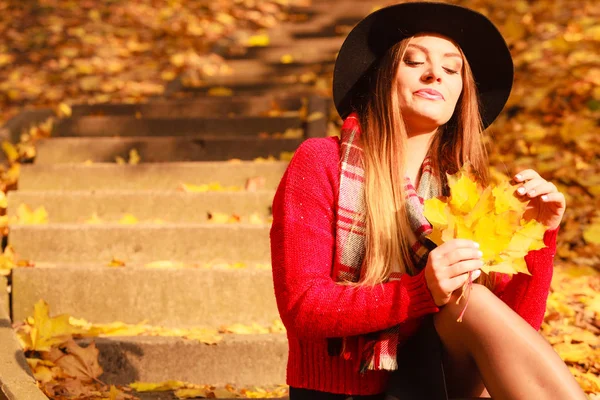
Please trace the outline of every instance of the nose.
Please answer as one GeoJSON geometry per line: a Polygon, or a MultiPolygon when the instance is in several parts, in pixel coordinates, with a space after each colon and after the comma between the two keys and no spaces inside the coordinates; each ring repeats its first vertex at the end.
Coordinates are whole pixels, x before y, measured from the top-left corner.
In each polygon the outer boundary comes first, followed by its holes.
{"type": "Polygon", "coordinates": [[[422,78],[424,82],[429,82],[434,81],[441,82],[442,74],[442,70],[441,66],[430,65],[423,74],[422,78]]]}

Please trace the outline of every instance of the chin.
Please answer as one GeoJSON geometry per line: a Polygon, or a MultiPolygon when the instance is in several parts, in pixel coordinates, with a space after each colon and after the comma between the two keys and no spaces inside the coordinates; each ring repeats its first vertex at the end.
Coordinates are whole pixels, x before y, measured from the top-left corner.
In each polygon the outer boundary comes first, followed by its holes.
{"type": "Polygon", "coordinates": [[[432,130],[437,128],[447,123],[450,117],[446,118],[445,116],[426,114],[422,114],[418,115],[415,115],[413,121],[420,126],[431,126],[432,130]]]}

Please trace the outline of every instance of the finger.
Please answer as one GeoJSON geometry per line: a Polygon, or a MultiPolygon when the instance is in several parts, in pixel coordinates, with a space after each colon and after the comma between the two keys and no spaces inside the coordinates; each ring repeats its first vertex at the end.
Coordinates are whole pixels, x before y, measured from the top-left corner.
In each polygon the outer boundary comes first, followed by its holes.
{"type": "MultiPolygon", "coordinates": [[[[457,289],[461,287],[467,282],[469,278],[469,274],[468,273],[464,273],[464,274],[459,275],[452,278],[448,280],[445,284],[445,289],[446,289],[452,292],[457,289]]],[[[476,279],[480,276],[481,272],[475,272],[471,274],[471,279],[474,280],[476,279]]]]}
{"type": "Polygon", "coordinates": [[[529,181],[526,185],[522,186],[523,190],[520,190],[521,188],[517,191],[521,196],[526,196],[532,198],[542,195],[557,191],[556,187],[553,183],[543,180],[534,179],[536,180],[529,181]]]}
{"type": "Polygon", "coordinates": [[[541,200],[546,203],[557,203],[561,205],[564,209],[566,202],[564,194],[559,192],[553,192],[551,193],[545,194],[541,196],[541,200]]]}
{"type": "Polygon", "coordinates": [[[480,260],[483,254],[479,249],[473,248],[460,248],[451,252],[445,253],[444,257],[447,266],[452,266],[463,261],[472,260],[480,260]]]}
{"type": "Polygon", "coordinates": [[[432,254],[435,253],[435,256],[443,257],[446,254],[460,248],[475,249],[479,248],[479,244],[471,240],[467,239],[453,239],[444,243],[433,250],[432,249],[432,254]]]}
{"type": "Polygon", "coordinates": [[[541,177],[535,170],[531,169],[526,169],[517,173],[513,178],[516,182],[522,182],[530,180],[536,178],[541,178],[541,177]]]}
{"type": "Polygon", "coordinates": [[[479,259],[477,260],[470,260],[462,261],[453,265],[448,268],[448,274],[449,278],[453,278],[457,276],[473,271],[479,270],[484,264],[483,260],[479,259]]]}

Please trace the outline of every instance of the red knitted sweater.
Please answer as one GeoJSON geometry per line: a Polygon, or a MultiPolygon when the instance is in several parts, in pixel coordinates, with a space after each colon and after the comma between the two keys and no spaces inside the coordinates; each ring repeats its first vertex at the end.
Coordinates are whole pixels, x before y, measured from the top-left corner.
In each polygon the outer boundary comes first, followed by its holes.
{"type": "MultiPolygon", "coordinates": [[[[439,311],[432,298],[422,272],[412,277],[405,274],[401,279],[370,288],[352,288],[336,284],[331,276],[334,259],[336,206],[339,187],[339,167],[340,153],[339,138],[310,138],[299,146],[278,187],[272,204],[273,222],[270,234],[274,287],[278,308],[283,322],[287,329],[289,348],[287,371],[287,384],[296,387],[338,393],[361,395],[377,394],[385,390],[389,371],[369,371],[364,374],[359,374],[357,349],[362,348],[364,341],[360,335],[385,329],[401,323],[406,326],[405,333],[407,337],[417,329],[420,317],[439,311]],[[326,338],[357,336],[349,345],[354,356],[349,360],[328,355],[326,338]]],[[[494,292],[538,331],[541,325],[551,282],[557,229],[545,232],[544,239],[547,248],[530,252],[525,258],[532,277],[518,273],[510,280],[507,276],[494,292]]]]}

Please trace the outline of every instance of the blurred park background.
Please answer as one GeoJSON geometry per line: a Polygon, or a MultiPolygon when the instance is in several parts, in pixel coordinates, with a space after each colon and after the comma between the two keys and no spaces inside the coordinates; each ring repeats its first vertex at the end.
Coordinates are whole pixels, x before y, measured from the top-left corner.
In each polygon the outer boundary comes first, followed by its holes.
{"type": "MultiPolygon", "coordinates": [[[[261,227],[236,245],[252,247],[252,236],[266,252],[271,195],[295,147],[307,137],[337,135],[341,124],[331,103],[331,82],[335,53],[354,24],[376,8],[395,3],[387,1],[249,0],[0,0],[0,135],[4,157],[0,173],[0,221],[4,238],[0,267],[7,288],[6,309],[40,388],[51,398],[122,398],[169,389],[169,396],[278,397],[286,394],[283,374],[250,390],[248,377],[239,380],[241,386],[217,386],[232,381],[215,375],[180,375],[190,379],[138,372],[120,376],[101,352],[111,353],[111,342],[84,356],[101,364],[78,375],[48,355],[57,350],[69,355],[78,352],[68,338],[141,335],[194,338],[203,344],[218,342],[217,335],[285,335],[280,322],[246,320],[236,326],[234,316],[212,322],[215,332],[178,331],[190,328],[182,315],[172,319],[124,310],[132,316],[128,322],[108,304],[112,291],[130,292],[138,309],[141,293],[134,286],[150,286],[175,280],[193,285],[206,277],[191,278],[184,249],[135,258],[146,250],[155,225],[172,232],[171,248],[210,223],[261,227]],[[204,181],[194,180],[196,169],[163,194],[157,184],[171,168],[181,178],[184,169],[202,162],[221,162],[255,172],[228,183],[229,175],[214,175],[204,181]],[[165,208],[177,207],[172,193],[196,195],[186,207],[190,214],[173,217],[165,208]],[[112,250],[106,236],[129,238],[139,234],[139,243],[112,250]],[[145,283],[136,267],[146,266],[165,274],[145,283]],[[202,153],[177,153],[189,145],[187,134],[207,149],[202,153]],[[140,196],[164,196],[140,216],[140,196]],[[246,198],[227,200],[241,194],[263,195],[257,214],[246,198]],[[147,174],[148,187],[127,180],[129,170],[147,174]],[[96,259],[81,254],[99,254],[99,247],[88,247],[95,237],[106,252],[96,259]],[[96,167],[99,175],[79,175],[81,166],[96,167]],[[32,329],[45,330],[45,343],[36,342],[32,329]],[[231,201],[241,208],[217,210],[217,205],[231,201]],[[126,386],[146,378],[155,386],[126,386]],[[220,130],[227,130],[227,143],[217,142],[220,130]],[[159,156],[156,150],[171,147],[179,149],[159,156]],[[66,320],[51,319],[59,312],[72,316],[66,320]],[[24,289],[24,301],[16,297],[19,283],[24,289]],[[116,198],[113,215],[103,214],[116,198]],[[214,195],[212,206],[197,205],[214,195]],[[121,176],[122,183],[101,176],[121,176]],[[90,309],[107,308],[97,316],[90,309]],[[130,325],[149,319],[150,325],[130,325]],[[61,258],[70,251],[80,255],[61,258]],[[67,175],[71,183],[59,183],[67,175]]],[[[448,0],[484,13],[498,26],[510,47],[515,65],[515,83],[507,107],[486,133],[493,174],[508,174],[531,167],[556,184],[567,198],[567,209],[559,235],[554,278],[542,331],[591,398],[600,398],[600,40],[600,2],[593,0],[448,0]]],[[[251,262],[269,263],[267,256],[241,253],[214,255],[238,274],[251,262]]],[[[268,268],[257,266],[257,299],[262,291],[272,300],[268,268]]],[[[217,249],[219,241],[235,241],[230,230],[216,235],[208,231],[198,237],[217,249]]],[[[156,304],[171,304],[172,286],[156,304]]],[[[267,359],[264,365],[284,366],[285,354],[275,361],[267,359]]],[[[219,298],[221,285],[202,287],[219,298]]],[[[182,298],[178,308],[195,307],[189,298],[182,298]]],[[[207,316],[197,315],[193,325],[201,325],[207,316]]],[[[272,346],[262,343],[257,349],[259,355],[272,346]]],[[[217,365],[222,354],[217,352],[210,360],[217,365]]],[[[273,304],[266,314],[276,316],[273,304]]],[[[164,305],[162,313],[175,312],[164,305]]]]}

